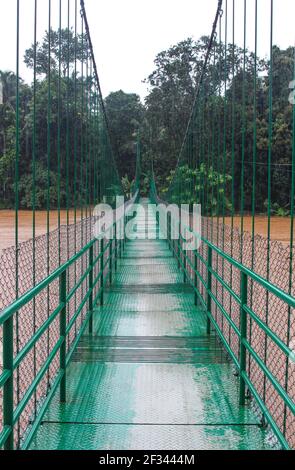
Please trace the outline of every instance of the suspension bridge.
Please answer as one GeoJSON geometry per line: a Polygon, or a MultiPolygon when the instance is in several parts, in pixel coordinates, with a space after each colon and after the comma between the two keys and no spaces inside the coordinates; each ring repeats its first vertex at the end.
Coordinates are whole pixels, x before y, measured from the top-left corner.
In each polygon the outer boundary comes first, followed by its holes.
{"type": "MultiPolygon", "coordinates": [[[[290,193],[290,244],[285,246],[271,240],[272,167],[274,82],[273,77],[273,4],[270,0],[270,57],[267,86],[266,178],[268,183],[268,238],[256,236],[255,225],[259,154],[257,143],[259,70],[257,44],[259,19],[257,1],[254,15],[255,47],[250,89],[246,59],[247,1],[243,2],[244,62],[237,61],[235,42],[235,0],[219,1],[185,137],[169,189],[163,192],[157,190],[156,164],[151,172],[149,196],[142,194],[140,154],[138,150],[136,174],[131,199],[126,198],[121,211],[115,211],[116,197],[124,194],[116,166],[116,156],[102,97],[84,1],[67,1],[67,36],[62,36],[62,2],[59,2],[59,34],[53,39],[51,1],[48,2],[48,49],[45,63],[46,83],[43,92],[38,81],[37,58],[37,34],[38,0],[34,12],[33,89],[30,130],[32,178],[32,239],[19,243],[20,176],[24,146],[21,125],[20,103],[23,91],[19,73],[21,36],[17,27],[17,60],[15,114],[15,246],[1,252],[0,373],[0,447],[8,450],[179,449],[250,450],[293,449],[295,445],[294,314],[294,262],[295,112],[292,104],[289,118],[291,164],[290,193]],[[47,234],[36,235],[38,168],[41,135],[46,134],[46,178],[47,234]],[[192,217],[188,216],[188,227],[183,227],[168,206],[187,204],[189,216],[194,203],[202,205],[201,234],[193,234],[192,217]],[[110,226],[94,238],[94,228],[99,219],[92,210],[100,201],[110,205],[116,214],[110,226]],[[52,232],[50,222],[53,166],[58,170],[57,188],[58,228],[52,232]],[[250,186],[252,201],[252,234],[244,231],[246,181],[250,186]],[[134,203],[140,203],[143,211],[133,225],[133,237],[127,237],[125,229],[132,220],[134,203]],[[199,238],[200,248],[188,252],[185,245],[187,232],[199,238]],[[45,125],[37,121],[37,109],[46,102],[45,125]],[[52,67],[52,41],[58,50],[57,68],[52,67]],[[66,205],[67,225],[61,223],[61,209],[66,205]],[[239,209],[241,228],[234,227],[234,217],[239,209]],[[70,49],[70,31],[74,32],[74,52],[70,49]],[[246,111],[249,102],[253,105],[251,117],[246,111]],[[232,177],[229,190],[227,174],[230,168],[232,177]],[[73,66],[71,74],[69,56],[73,53],[73,66]],[[229,48],[229,24],[233,38],[229,48]],[[226,217],[231,217],[231,226],[225,223],[226,217]],[[247,161],[251,148],[251,166],[247,161]],[[173,237],[176,228],[181,237],[173,237]],[[239,172],[239,186],[234,180],[239,172]]],[[[17,0],[17,26],[20,18],[20,4],[17,0]]]]}

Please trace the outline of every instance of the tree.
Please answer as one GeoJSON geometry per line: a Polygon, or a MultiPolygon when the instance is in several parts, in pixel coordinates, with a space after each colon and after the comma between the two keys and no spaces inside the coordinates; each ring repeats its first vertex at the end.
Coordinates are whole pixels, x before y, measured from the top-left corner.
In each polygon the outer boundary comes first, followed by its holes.
{"type": "MultiPolygon", "coordinates": [[[[0,103],[0,195],[2,207],[10,207],[13,205],[14,193],[14,172],[16,149],[15,131],[16,127],[16,77],[14,73],[9,71],[0,71],[0,79],[2,86],[2,103],[0,103]]],[[[28,111],[28,104],[31,98],[31,88],[20,79],[19,82],[19,105],[20,111],[19,115],[20,131],[20,153],[23,157],[26,151],[26,135],[27,129],[26,122],[26,118],[28,111]]],[[[25,157],[22,162],[25,164],[25,157]]]]}
{"type": "MultiPolygon", "coordinates": [[[[146,99],[146,116],[150,128],[152,152],[156,171],[159,175],[162,185],[169,173],[169,169],[175,166],[177,161],[185,134],[196,92],[204,66],[204,59],[208,49],[209,37],[203,36],[197,41],[189,38],[158,54],[155,60],[155,71],[145,80],[150,86],[151,90],[146,99]]],[[[226,54],[224,45],[215,43],[215,61],[210,61],[204,76],[205,90],[207,96],[218,96],[219,71],[222,70],[227,79],[228,86],[230,89],[233,83],[232,76],[233,62],[236,76],[241,72],[243,64],[243,50],[237,46],[227,45],[226,54]]],[[[250,81],[254,76],[254,54],[247,50],[246,64],[250,81]]],[[[258,72],[265,70],[266,64],[264,60],[258,60],[258,72]]],[[[241,84],[239,79],[236,84],[241,84]]],[[[240,98],[242,94],[240,89],[240,98]]],[[[251,84],[253,90],[253,82],[251,84]]]]}
{"type": "Polygon", "coordinates": [[[0,71],[0,80],[2,87],[2,102],[1,104],[11,105],[12,107],[15,102],[16,82],[16,77],[14,73],[10,71],[0,71]]]}
{"type": "MultiPolygon", "coordinates": [[[[35,179],[35,209],[41,209],[47,206],[47,182],[48,176],[47,169],[42,163],[36,162],[35,179]]],[[[33,200],[32,196],[33,192],[33,186],[32,165],[31,167],[31,171],[23,175],[19,184],[19,193],[21,206],[26,208],[33,209],[33,200]]],[[[50,207],[57,207],[57,200],[58,196],[57,191],[57,172],[51,171],[49,173],[50,187],[49,185],[50,207]]],[[[62,201],[65,201],[66,194],[65,183],[63,180],[61,183],[61,197],[62,201]]]]}
{"type": "Polygon", "coordinates": [[[144,117],[144,108],[138,95],[125,93],[121,90],[111,93],[105,100],[106,111],[110,125],[111,136],[115,145],[115,149],[117,154],[117,164],[119,173],[121,177],[127,176],[131,180],[135,178],[136,155],[135,145],[136,143],[137,135],[141,127],[144,117]]]}
{"type": "MultiPolygon", "coordinates": [[[[203,109],[206,116],[210,115],[202,130],[202,144],[205,149],[212,148],[212,138],[217,135],[225,118],[225,145],[216,145],[205,164],[193,158],[190,163],[187,156],[192,148],[195,156],[199,144],[200,128],[193,124],[189,145],[183,153],[177,178],[181,180],[183,199],[188,200],[188,190],[200,191],[197,182],[200,175],[207,180],[205,191],[212,193],[211,210],[205,200],[207,213],[216,213],[219,199],[224,203],[226,210],[240,211],[242,176],[241,161],[244,149],[244,182],[245,210],[251,210],[252,203],[254,112],[254,78],[257,83],[257,120],[256,211],[264,212],[269,203],[274,214],[288,214],[291,206],[290,190],[292,173],[292,106],[288,101],[289,83],[293,78],[294,63],[293,48],[282,50],[275,45],[273,49],[273,130],[271,164],[272,201],[268,201],[269,89],[269,62],[259,59],[256,78],[252,51],[246,51],[246,71],[243,70],[243,50],[228,43],[225,56],[225,45],[215,43],[215,60],[209,61],[204,80],[205,105],[203,109]],[[227,91],[219,90],[220,70],[227,81],[227,91]],[[243,115],[246,121],[244,148],[242,148],[243,115]],[[235,118],[235,138],[232,142],[232,125],[235,118]],[[217,193],[218,184],[226,193],[217,193]],[[233,208],[231,193],[233,188],[235,195],[233,208]],[[245,85],[245,104],[243,89],[245,85]]],[[[76,57],[79,70],[81,60],[86,58],[89,52],[85,36],[74,37],[73,31],[65,29],[50,32],[51,46],[50,119],[48,123],[48,60],[49,32],[37,46],[37,79],[34,88],[19,80],[19,154],[20,200],[22,208],[32,207],[31,193],[33,188],[32,169],[34,122],[37,123],[35,137],[36,175],[36,204],[38,208],[46,206],[44,187],[45,176],[50,180],[51,207],[57,204],[57,186],[68,177],[69,185],[65,190],[61,183],[60,205],[73,204],[76,186],[74,185],[75,177],[79,180],[78,203],[85,203],[89,195],[86,189],[86,164],[91,164],[91,148],[84,145],[88,137],[97,143],[97,163],[104,151],[104,140],[98,120],[95,124],[90,109],[94,110],[95,95],[90,98],[92,78],[83,79],[72,71],[76,57]],[[47,152],[48,124],[50,125],[50,169],[47,152]]],[[[159,190],[167,190],[167,184],[178,159],[208,46],[209,37],[202,37],[197,41],[187,39],[158,54],[155,60],[155,69],[146,80],[151,88],[143,106],[138,95],[125,93],[121,90],[111,94],[104,100],[120,176],[128,192],[135,177],[136,143],[140,134],[142,184],[154,168],[159,190]]],[[[12,72],[0,71],[2,98],[0,105],[0,195],[2,207],[12,207],[15,198],[14,189],[16,102],[16,76],[12,72]]],[[[96,182],[101,194],[114,192],[109,183],[112,179],[113,167],[101,168],[100,177],[96,182]]],[[[34,65],[34,47],[25,52],[25,62],[31,69],[34,65]]]]}
{"type": "MultiPolygon", "coordinates": [[[[37,42],[36,59],[36,71],[38,75],[47,75],[49,68],[49,39],[50,41],[50,70],[58,72],[60,63],[61,68],[61,72],[64,77],[68,74],[68,65],[71,69],[76,58],[77,62],[84,60],[85,62],[89,55],[89,51],[87,45],[87,35],[77,34],[76,39],[72,29],[66,29],[68,28],[55,31],[51,28],[50,33],[47,30],[41,44],[37,42]]],[[[24,61],[28,68],[34,69],[34,58],[35,52],[33,44],[31,47],[25,51],[24,61]]]]}

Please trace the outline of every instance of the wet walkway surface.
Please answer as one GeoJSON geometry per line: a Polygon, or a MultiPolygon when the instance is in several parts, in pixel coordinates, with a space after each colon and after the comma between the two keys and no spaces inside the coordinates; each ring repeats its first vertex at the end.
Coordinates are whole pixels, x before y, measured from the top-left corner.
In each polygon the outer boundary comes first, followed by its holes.
{"type": "MultiPolygon", "coordinates": [[[[32,449],[54,449],[152,450],[156,449],[193,450],[211,449],[220,450],[243,450],[268,449],[266,433],[259,426],[259,420],[250,408],[240,408],[238,401],[238,383],[233,367],[228,361],[213,333],[209,338],[206,334],[206,320],[204,314],[194,306],[194,295],[189,286],[183,283],[183,277],[165,241],[153,240],[136,240],[128,242],[123,257],[119,262],[114,282],[105,294],[105,305],[95,309],[95,324],[93,336],[84,335],[75,353],[67,373],[68,392],[66,404],[60,404],[57,392],[31,445],[32,449]]],[[[144,220],[138,224],[138,232],[145,232],[144,220]]],[[[151,228],[156,231],[155,219],[149,222],[151,228]]]]}

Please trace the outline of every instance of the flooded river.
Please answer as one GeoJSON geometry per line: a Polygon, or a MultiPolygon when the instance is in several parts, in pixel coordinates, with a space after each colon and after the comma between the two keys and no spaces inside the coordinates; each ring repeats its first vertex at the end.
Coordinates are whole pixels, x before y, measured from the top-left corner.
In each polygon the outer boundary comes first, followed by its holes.
{"type": "MultiPolygon", "coordinates": [[[[14,245],[15,241],[15,216],[14,211],[6,210],[0,210],[0,250],[14,245]]],[[[276,240],[289,245],[290,237],[290,218],[273,217],[271,221],[271,236],[272,240],[276,240]]],[[[22,242],[32,238],[32,211],[19,211],[19,241],[22,242]]],[[[38,236],[47,233],[47,215],[46,211],[38,211],[36,214],[36,235],[38,236]]],[[[267,217],[261,216],[257,216],[255,220],[255,233],[267,238],[267,217]]],[[[50,211],[50,230],[55,230],[58,226],[58,211],[50,211]]],[[[244,231],[252,232],[252,219],[249,215],[244,218],[244,231]]],[[[64,209],[61,213],[61,225],[66,224],[67,220],[67,214],[64,209]]],[[[235,217],[234,224],[238,229],[241,225],[241,217],[235,217]]],[[[69,214],[69,222],[71,225],[74,221],[74,212],[72,209],[69,214]]],[[[231,219],[226,217],[225,223],[231,226],[231,219]]],[[[78,210],[77,217],[79,221],[80,212],[78,210]]]]}

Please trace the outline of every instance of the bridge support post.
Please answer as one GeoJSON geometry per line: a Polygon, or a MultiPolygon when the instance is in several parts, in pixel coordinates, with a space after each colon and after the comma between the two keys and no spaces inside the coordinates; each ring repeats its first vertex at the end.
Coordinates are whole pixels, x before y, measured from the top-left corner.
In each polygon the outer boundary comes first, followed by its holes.
{"type": "Polygon", "coordinates": [[[174,235],[174,229],[172,229],[172,223],[174,228],[174,221],[172,221],[172,218],[170,213],[170,245],[172,252],[173,257],[175,258],[176,254],[175,252],[176,248],[175,242],[177,241],[174,239],[172,239],[172,232],[174,235]]]}
{"type": "Polygon", "coordinates": [[[10,433],[4,444],[4,450],[13,450],[14,448],[13,416],[14,398],[13,367],[13,319],[12,315],[9,319],[4,322],[3,327],[3,370],[9,371],[9,376],[4,385],[3,390],[3,424],[4,430],[6,427],[10,429],[10,433]]]}
{"type": "Polygon", "coordinates": [[[173,224],[171,217],[170,218],[170,238],[169,242],[171,251],[172,251],[172,255],[173,257],[175,256],[174,251],[174,240],[172,238],[172,222],[173,224]]]}
{"type": "Polygon", "coordinates": [[[156,214],[156,239],[159,240],[160,238],[160,219],[158,211],[156,214]]]}
{"type": "Polygon", "coordinates": [[[112,284],[113,276],[112,269],[113,271],[113,239],[110,240],[109,251],[109,280],[110,284],[112,284]]]}
{"type": "Polygon", "coordinates": [[[241,407],[245,405],[246,391],[246,385],[244,380],[243,375],[246,371],[246,348],[244,343],[247,338],[247,313],[245,310],[245,306],[247,305],[248,291],[248,278],[245,273],[241,273],[241,295],[240,318],[240,330],[241,332],[240,345],[240,403],[241,407]]]}
{"type": "Polygon", "coordinates": [[[104,304],[104,240],[102,237],[100,244],[100,251],[101,255],[100,262],[100,271],[101,275],[100,280],[100,305],[103,306],[104,304]]]}
{"type": "Polygon", "coordinates": [[[89,276],[89,288],[90,294],[88,308],[90,313],[89,324],[89,334],[93,334],[93,258],[94,260],[93,251],[93,246],[91,246],[89,250],[89,265],[90,269],[89,276]]]}
{"type": "Polygon", "coordinates": [[[195,300],[195,306],[198,306],[198,297],[197,293],[198,283],[197,271],[198,267],[198,258],[196,252],[194,252],[194,284],[195,292],[194,296],[195,300]]]}
{"type": "Polygon", "coordinates": [[[184,269],[183,267],[184,271],[184,277],[183,279],[185,284],[187,281],[187,254],[183,249],[183,259],[184,269]]]}
{"type": "Polygon", "coordinates": [[[114,237],[115,239],[115,271],[117,271],[118,263],[118,250],[117,233],[117,223],[115,223],[114,237]]]}
{"type": "MultiPolygon", "coordinates": [[[[184,272],[184,283],[187,283],[188,277],[187,269],[188,261],[188,254],[187,250],[182,250],[183,254],[183,258],[184,272]]],[[[182,243],[186,241],[186,237],[187,229],[188,228],[184,227],[184,230],[182,243]]]]}
{"type": "Polygon", "coordinates": [[[126,230],[125,230],[128,219],[128,218],[125,214],[124,219],[124,229],[123,244],[123,251],[125,251],[126,244],[127,238],[126,234],[126,230]]]}
{"type": "Polygon", "coordinates": [[[211,297],[212,283],[212,249],[209,245],[208,247],[208,251],[207,268],[208,272],[207,293],[207,334],[211,334],[211,323],[209,315],[210,314],[212,313],[212,301],[211,297]]]}
{"type": "Polygon", "coordinates": [[[118,245],[118,258],[121,259],[122,255],[122,220],[120,220],[119,223],[119,228],[118,245]]]}
{"type": "Polygon", "coordinates": [[[171,218],[169,213],[167,216],[167,240],[170,251],[171,249],[171,218]]]}
{"type": "Polygon", "coordinates": [[[123,254],[123,250],[124,238],[121,238],[125,236],[125,232],[124,219],[122,219],[120,223],[121,223],[121,232],[120,249],[120,258],[122,258],[123,254]]]}
{"type": "Polygon", "coordinates": [[[181,223],[179,223],[179,237],[177,242],[178,244],[177,243],[178,261],[178,269],[182,268],[181,267],[181,260],[180,262],[181,258],[181,223]]]}
{"type": "Polygon", "coordinates": [[[60,338],[62,342],[60,349],[60,369],[63,374],[60,385],[60,400],[62,403],[66,402],[66,321],[67,323],[66,314],[66,308],[67,286],[67,272],[68,271],[64,270],[61,275],[59,279],[60,303],[63,307],[60,313],[60,338]]]}
{"type": "Polygon", "coordinates": [[[124,244],[125,242],[125,235],[126,237],[125,228],[125,217],[124,217],[121,222],[122,224],[122,228],[121,226],[122,231],[121,248],[121,259],[123,256],[123,254],[125,246],[124,244]]]}

